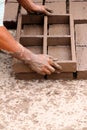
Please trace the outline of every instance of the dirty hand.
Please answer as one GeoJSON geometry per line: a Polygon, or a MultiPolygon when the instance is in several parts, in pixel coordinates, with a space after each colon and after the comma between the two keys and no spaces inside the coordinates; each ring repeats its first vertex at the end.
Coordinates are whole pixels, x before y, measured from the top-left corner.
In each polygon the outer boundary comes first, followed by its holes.
{"type": "Polygon", "coordinates": [[[59,65],[55,62],[54,62],[52,57],[47,55],[39,54],[38,55],[33,53],[26,48],[22,47],[21,46],[21,51],[18,53],[19,52],[13,53],[13,56],[21,60],[26,64],[33,70],[36,72],[41,74],[44,75],[48,74],[49,75],[55,71],[55,70],[59,72],[61,71],[61,66],[59,65]]]}
{"type": "Polygon", "coordinates": [[[29,62],[26,58],[25,60],[25,64],[26,62],[32,70],[36,71],[36,72],[41,74],[44,75],[48,74],[49,75],[55,71],[56,68],[59,72],[61,69],[61,68],[58,64],[53,62],[53,60],[49,57],[51,56],[45,55],[40,55],[42,54],[37,55],[32,53],[31,56],[31,58],[29,62]]]}
{"type": "Polygon", "coordinates": [[[38,13],[36,14],[40,13],[44,14],[48,16],[51,15],[51,14],[53,11],[47,8],[43,5],[38,5],[34,4],[36,5],[32,6],[32,8],[28,10],[28,12],[33,13],[38,13]]]}

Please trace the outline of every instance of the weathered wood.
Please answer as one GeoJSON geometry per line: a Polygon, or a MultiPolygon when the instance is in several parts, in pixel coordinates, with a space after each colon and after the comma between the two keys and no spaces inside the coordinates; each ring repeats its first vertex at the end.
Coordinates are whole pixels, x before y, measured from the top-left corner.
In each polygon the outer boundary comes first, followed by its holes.
{"type": "Polygon", "coordinates": [[[45,4],[47,8],[51,9],[52,11],[53,9],[53,14],[52,12],[53,16],[55,14],[66,14],[66,1],[62,1],[64,0],[60,1],[56,0],[57,1],[53,0],[49,1],[51,0],[44,2],[47,4],[45,4]]]}
{"type": "Polygon", "coordinates": [[[80,79],[87,79],[87,47],[76,47],[77,59],[77,78],[80,79]]]}
{"type": "Polygon", "coordinates": [[[4,20],[4,24],[7,28],[11,29],[15,29],[17,24],[17,20],[18,10],[18,3],[16,2],[13,3],[9,2],[10,3],[7,2],[5,6],[5,11],[4,20]]]}
{"type": "Polygon", "coordinates": [[[22,24],[43,24],[44,20],[44,16],[42,15],[22,15],[22,24]]]}
{"type": "Polygon", "coordinates": [[[46,15],[44,18],[44,32],[43,45],[43,54],[47,54],[47,27],[48,19],[46,15]]]}
{"type": "Polygon", "coordinates": [[[76,41],[76,46],[80,47],[83,46],[87,46],[87,24],[76,24],[75,27],[76,41]]]}
{"type": "Polygon", "coordinates": [[[70,15],[71,13],[76,24],[77,23],[87,23],[87,1],[83,2],[73,2],[70,0],[68,1],[70,1],[69,6],[70,4],[70,15]]]}
{"type": "Polygon", "coordinates": [[[70,40],[71,37],[67,35],[50,35],[52,36],[49,35],[47,40],[48,44],[48,46],[62,45],[70,45],[71,41],[70,40]]]}
{"type": "Polygon", "coordinates": [[[58,79],[69,80],[70,78],[70,80],[74,79],[73,74],[74,73],[58,73],[60,74],[56,73],[52,73],[54,74],[47,76],[47,79],[52,79],[53,80],[58,79]]]}
{"type": "Polygon", "coordinates": [[[38,36],[34,36],[30,35],[32,36],[28,35],[21,35],[20,39],[20,43],[25,46],[30,46],[28,45],[36,46],[34,45],[40,46],[38,45],[43,45],[43,36],[37,35],[38,36]]]}
{"type": "Polygon", "coordinates": [[[17,29],[16,34],[16,40],[19,42],[21,31],[22,22],[21,24],[22,20],[21,14],[19,14],[18,17],[17,29]]]}

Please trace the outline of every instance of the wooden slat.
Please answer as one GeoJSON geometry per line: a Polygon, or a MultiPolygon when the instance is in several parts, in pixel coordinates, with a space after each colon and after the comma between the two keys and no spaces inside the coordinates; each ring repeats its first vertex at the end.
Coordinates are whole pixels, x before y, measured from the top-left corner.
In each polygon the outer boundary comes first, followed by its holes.
{"type": "Polygon", "coordinates": [[[43,45],[43,54],[47,54],[47,25],[48,19],[46,15],[44,18],[44,32],[43,45]]]}

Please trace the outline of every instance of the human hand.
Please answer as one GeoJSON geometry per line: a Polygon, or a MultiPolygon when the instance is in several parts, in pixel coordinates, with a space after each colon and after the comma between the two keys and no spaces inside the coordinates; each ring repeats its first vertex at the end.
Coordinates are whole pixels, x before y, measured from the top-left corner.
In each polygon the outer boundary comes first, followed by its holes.
{"type": "Polygon", "coordinates": [[[43,14],[44,14],[48,16],[50,16],[51,15],[53,11],[47,8],[43,5],[38,5],[34,4],[36,5],[32,6],[33,7],[26,12],[32,13],[43,14]]]}
{"type": "Polygon", "coordinates": [[[34,71],[40,74],[44,75],[48,74],[46,75],[49,75],[54,72],[55,72],[56,69],[56,72],[60,73],[62,69],[60,65],[58,65],[54,58],[48,55],[41,54],[37,54],[39,55],[33,53],[26,48],[22,46],[19,44],[18,43],[19,49],[20,51],[12,53],[11,53],[15,58],[19,59],[25,63],[27,65],[28,65],[29,68],[34,71]]]}
{"type": "Polygon", "coordinates": [[[47,55],[39,54],[37,55],[33,53],[29,54],[31,53],[28,54],[28,50],[26,54],[25,52],[26,56],[25,54],[25,59],[23,58],[25,63],[33,70],[38,73],[43,75],[47,75],[45,74],[49,75],[54,72],[55,72],[55,70],[58,72],[60,72],[62,68],[61,68],[60,64],[59,66],[56,62],[54,62],[52,57],[47,55]],[[28,58],[29,57],[31,58],[28,58]]]}

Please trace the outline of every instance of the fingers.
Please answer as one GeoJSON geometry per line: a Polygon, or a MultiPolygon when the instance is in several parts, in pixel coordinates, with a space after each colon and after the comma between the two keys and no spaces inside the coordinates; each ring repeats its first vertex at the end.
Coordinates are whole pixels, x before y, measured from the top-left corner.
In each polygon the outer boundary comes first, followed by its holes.
{"type": "Polygon", "coordinates": [[[52,58],[54,57],[50,56],[49,55],[50,61],[49,63],[54,67],[56,67],[54,68],[61,71],[62,69],[62,68],[58,63],[57,64],[58,60],[57,58],[52,58]]]}
{"type": "Polygon", "coordinates": [[[46,8],[45,10],[44,8],[43,13],[48,16],[52,15],[50,10],[49,12],[46,8]]]}
{"type": "Polygon", "coordinates": [[[54,69],[60,70],[61,72],[62,68],[59,64],[58,65],[55,61],[54,63],[53,61],[52,66],[56,68],[54,69]]]}
{"type": "Polygon", "coordinates": [[[49,13],[53,13],[53,10],[51,10],[45,7],[45,8],[49,13]]]}

